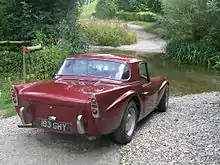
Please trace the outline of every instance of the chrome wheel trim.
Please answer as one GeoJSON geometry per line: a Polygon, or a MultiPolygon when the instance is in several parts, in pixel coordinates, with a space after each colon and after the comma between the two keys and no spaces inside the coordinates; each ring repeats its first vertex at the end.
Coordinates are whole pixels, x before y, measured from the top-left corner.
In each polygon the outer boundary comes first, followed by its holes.
{"type": "Polygon", "coordinates": [[[135,128],[136,120],[136,112],[134,108],[130,108],[129,111],[129,112],[126,118],[125,128],[127,136],[131,136],[133,133],[135,128]]]}

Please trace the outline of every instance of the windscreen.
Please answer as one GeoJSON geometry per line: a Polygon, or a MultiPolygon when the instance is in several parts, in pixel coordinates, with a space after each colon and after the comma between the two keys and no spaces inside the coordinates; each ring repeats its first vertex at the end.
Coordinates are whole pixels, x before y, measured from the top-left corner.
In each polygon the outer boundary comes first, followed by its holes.
{"type": "Polygon", "coordinates": [[[64,61],[64,62],[58,73],[58,75],[65,75],[86,76],[99,77],[112,79],[117,80],[124,80],[129,78],[130,76],[130,70],[128,66],[126,64],[117,62],[104,60],[96,59],[68,59],[64,61]]]}

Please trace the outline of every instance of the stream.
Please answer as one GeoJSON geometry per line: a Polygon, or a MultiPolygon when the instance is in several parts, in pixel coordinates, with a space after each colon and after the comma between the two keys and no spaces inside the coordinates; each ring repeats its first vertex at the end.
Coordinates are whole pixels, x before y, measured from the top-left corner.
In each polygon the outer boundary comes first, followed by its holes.
{"type": "Polygon", "coordinates": [[[210,70],[205,69],[198,66],[184,65],[178,65],[167,60],[164,55],[163,53],[147,53],[130,51],[114,50],[99,50],[97,51],[92,51],[90,52],[105,53],[110,53],[114,54],[114,53],[131,55],[139,58],[143,58],[148,61],[149,72],[152,77],[155,76],[165,76],[170,81],[171,91],[171,92],[173,96],[199,93],[215,91],[220,91],[220,73],[216,71],[210,70]]]}

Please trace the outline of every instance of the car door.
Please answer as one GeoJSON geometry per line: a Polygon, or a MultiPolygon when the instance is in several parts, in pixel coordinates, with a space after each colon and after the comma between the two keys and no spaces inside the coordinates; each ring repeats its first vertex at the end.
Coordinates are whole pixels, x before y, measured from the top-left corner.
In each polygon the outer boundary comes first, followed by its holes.
{"type": "Polygon", "coordinates": [[[139,63],[139,69],[141,80],[141,85],[142,91],[141,93],[144,104],[144,116],[145,116],[152,112],[155,107],[157,103],[157,99],[158,95],[157,88],[156,84],[155,84],[151,82],[148,70],[147,64],[146,62],[143,62],[139,63]]]}

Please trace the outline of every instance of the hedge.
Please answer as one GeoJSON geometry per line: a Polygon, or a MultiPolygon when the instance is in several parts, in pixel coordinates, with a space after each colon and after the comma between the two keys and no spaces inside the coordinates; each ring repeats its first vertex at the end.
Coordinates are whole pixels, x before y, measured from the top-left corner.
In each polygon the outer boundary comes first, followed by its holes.
{"type": "MultiPolygon", "coordinates": [[[[69,54],[58,47],[56,46],[51,46],[42,50],[27,54],[25,57],[26,57],[26,63],[27,67],[26,69],[27,75],[26,79],[29,81],[45,79],[51,79],[57,73],[59,68],[62,64],[63,61],[69,54]]],[[[10,51],[6,50],[8,51],[0,51],[0,73],[5,73],[20,76],[22,75],[23,67],[23,60],[22,62],[23,55],[21,52],[17,51],[10,51]]]]}
{"type": "Polygon", "coordinates": [[[151,22],[155,22],[156,20],[156,14],[151,12],[118,12],[120,13],[116,13],[116,17],[119,19],[127,21],[140,21],[151,22]]]}

